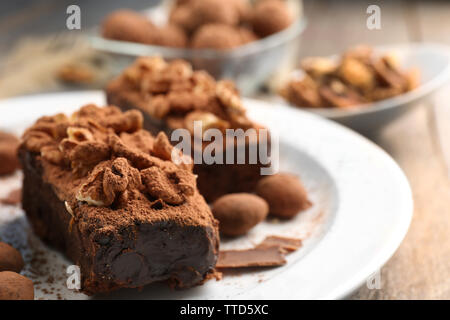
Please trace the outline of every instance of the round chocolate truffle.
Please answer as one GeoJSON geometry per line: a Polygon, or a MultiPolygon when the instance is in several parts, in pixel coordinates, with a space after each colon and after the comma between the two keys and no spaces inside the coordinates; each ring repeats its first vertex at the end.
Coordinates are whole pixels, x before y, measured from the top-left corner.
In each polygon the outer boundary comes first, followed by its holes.
{"type": "Polygon", "coordinates": [[[154,42],[154,35],[157,29],[150,20],[136,12],[129,10],[119,10],[112,13],[105,18],[102,24],[102,33],[103,37],[110,39],[133,42],[144,43],[149,44],[154,42]]]}
{"type": "Polygon", "coordinates": [[[222,24],[208,24],[199,28],[193,36],[191,44],[193,48],[199,48],[203,49],[207,48],[221,50],[225,50],[233,48],[238,46],[242,44],[242,39],[241,35],[238,30],[234,27],[222,24]]]}
{"type": "Polygon", "coordinates": [[[199,19],[200,24],[216,23],[229,25],[233,26],[238,24],[240,19],[240,14],[238,10],[238,6],[228,1],[218,0],[195,0],[192,6],[194,13],[199,19]]]}
{"type": "Polygon", "coordinates": [[[8,244],[0,241],[0,271],[9,271],[20,272],[24,266],[24,262],[20,252],[8,244]]]}
{"type": "Polygon", "coordinates": [[[0,175],[3,175],[12,173],[19,168],[19,163],[17,155],[17,150],[19,143],[19,139],[12,135],[4,132],[0,132],[0,175]]]}
{"type": "Polygon", "coordinates": [[[169,24],[162,27],[157,30],[155,34],[154,44],[171,47],[185,47],[187,44],[187,38],[185,33],[182,28],[174,24],[169,24]]]}
{"type": "Polygon", "coordinates": [[[270,214],[282,218],[291,218],[298,214],[301,211],[310,207],[311,203],[308,199],[306,190],[305,189],[298,178],[294,175],[283,173],[265,177],[259,181],[256,187],[256,193],[261,197],[266,200],[269,205],[270,214]]]}
{"type": "Polygon", "coordinates": [[[288,27],[292,22],[292,17],[287,6],[283,1],[279,0],[264,0],[259,2],[258,2],[254,9],[252,17],[252,22],[253,28],[258,35],[262,37],[268,36],[275,33],[280,31],[288,27]]]}
{"type": "Polygon", "coordinates": [[[258,38],[256,34],[250,29],[246,27],[239,27],[238,30],[239,33],[241,38],[241,44],[244,44],[258,40],[258,38]]]}
{"type": "Polygon", "coordinates": [[[187,34],[191,34],[198,26],[200,23],[199,18],[195,14],[191,5],[181,5],[176,7],[171,11],[169,19],[170,23],[178,26],[184,30],[187,34]]]}
{"type": "Polygon", "coordinates": [[[252,9],[250,4],[248,0],[228,0],[229,3],[235,7],[238,13],[240,22],[243,23],[250,22],[251,13],[252,9]]]}
{"type": "Polygon", "coordinates": [[[219,198],[213,203],[212,210],[214,217],[219,220],[219,229],[222,234],[229,236],[237,236],[245,234],[252,228],[266,218],[269,208],[265,200],[255,195],[246,193],[238,193],[234,194],[229,194],[219,198]]]}
{"type": "Polygon", "coordinates": [[[34,291],[33,282],[26,277],[14,272],[8,271],[0,272],[0,300],[34,300],[34,291]]]}

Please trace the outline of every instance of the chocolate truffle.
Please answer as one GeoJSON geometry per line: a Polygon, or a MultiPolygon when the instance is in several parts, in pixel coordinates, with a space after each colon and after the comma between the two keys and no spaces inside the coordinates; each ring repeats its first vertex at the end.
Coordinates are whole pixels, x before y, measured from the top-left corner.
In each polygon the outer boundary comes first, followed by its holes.
{"type": "Polygon", "coordinates": [[[145,17],[133,11],[122,9],[114,12],[107,16],[103,22],[102,27],[102,33],[103,37],[116,40],[144,43],[154,43],[154,36],[157,31],[156,27],[145,17]]]}
{"type": "Polygon", "coordinates": [[[198,17],[201,24],[214,23],[218,23],[233,26],[239,24],[239,13],[237,5],[229,3],[228,1],[218,0],[197,0],[193,2],[193,10],[196,16],[198,17]]]}
{"type": "Polygon", "coordinates": [[[244,44],[258,40],[258,36],[250,29],[246,27],[241,27],[239,28],[238,29],[238,33],[239,32],[241,40],[241,44],[244,44]]]}
{"type": "Polygon", "coordinates": [[[12,173],[19,168],[19,162],[17,156],[17,149],[19,144],[19,140],[14,136],[8,133],[2,132],[0,130],[0,175],[3,175],[12,173]]]}
{"type": "Polygon", "coordinates": [[[170,23],[178,26],[184,30],[187,34],[191,34],[197,27],[200,23],[198,18],[195,15],[192,6],[186,5],[181,5],[174,8],[170,13],[169,21],[170,23]]]}
{"type": "Polygon", "coordinates": [[[293,175],[284,173],[280,173],[274,175],[265,177],[259,181],[256,187],[256,193],[261,197],[266,200],[269,205],[270,214],[282,218],[291,218],[298,214],[301,211],[310,207],[311,203],[308,199],[306,190],[305,189],[298,178],[293,175]]]}
{"type": "Polygon", "coordinates": [[[230,49],[238,46],[242,44],[242,40],[241,36],[239,32],[236,28],[226,25],[222,24],[207,24],[199,28],[193,36],[192,43],[192,48],[201,48],[203,49],[208,48],[212,49],[225,50],[230,49]]]}
{"type": "Polygon", "coordinates": [[[185,33],[182,28],[174,24],[168,24],[158,29],[155,33],[154,44],[163,46],[174,47],[185,47],[188,41],[185,33]]]}
{"type": "Polygon", "coordinates": [[[268,36],[275,33],[280,31],[288,27],[292,22],[292,17],[286,5],[283,1],[279,0],[264,0],[259,2],[258,2],[254,9],[252,17],[252,24],[254,29],[256,33],[262,37],[268,36]]]}
{"type": "Polygon", "coordinates": [[[219,220],[219,231],[225,235],[232,236],[243,235],[256,225],[265,219],[268,213],[269,209],[268,205],[265,200],[255,195],[247,193],[237,193],[235,194],[228,194],[217,199],[213,204],[212,211],[215,218],[219,220]]]}
{"type": "Polygon", "coordinates": [[[231,5],[235,7],[238,13],[239,17],[240,23],[243,23],[250,22],[250,20],[252,8],[248,0],[228,0],[227,2],[231,5]]]}
{"type": "Polygon", "coordinates": [[[0,272],[0,300],[34,300],[34,291],[33,282],[26,277],[14,272],[8,271],[0,272]]]}
{"type": "Polygon", "coordinates": [[[0,271],[9,271],[20,272],[24,266],[24,262],[20,252],[8,244],[0,241],[0,271]]]}

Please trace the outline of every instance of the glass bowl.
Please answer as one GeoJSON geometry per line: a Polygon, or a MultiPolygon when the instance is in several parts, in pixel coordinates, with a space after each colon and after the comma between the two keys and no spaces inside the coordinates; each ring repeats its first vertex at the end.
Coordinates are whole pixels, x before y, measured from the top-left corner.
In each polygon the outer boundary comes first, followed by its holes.
{"type": "MultiPolygon", "coordinates": [[[[254,92],[264,83],[268,81],[280,81],[288,76],[290,71],[296,65],[300,48],[300,37],[306,26],[306,20],[302,13],[301,1],[289,1],[290,10],[294,13],[295,21],[285,30],[261,39],[230,50],[222,51],[210,49],[175,48],[113,40],[102,38],[98,29],[90,38],[90,42],[93,48],[110,54],[114,60],[113,74],[118,74],[139,56],[148,56],[157,55],[169,60],[176,59],[183,59],[189,61],[197,69],[204,69],[217,79],[229,79],[235,82],[243,94],[250,94],[254,92]]],[[[158,6],[147,11],[147,15],[155,20],[162,21],[161,17],[168,16],[168,6],[158,6]]]]}

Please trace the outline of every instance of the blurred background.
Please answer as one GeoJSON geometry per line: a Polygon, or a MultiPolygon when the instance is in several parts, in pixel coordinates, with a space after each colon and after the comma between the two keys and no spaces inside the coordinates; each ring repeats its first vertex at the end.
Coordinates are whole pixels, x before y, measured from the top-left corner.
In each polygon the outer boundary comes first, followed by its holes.
{"type": "MultiPolygon", "coordinates": [[[[107,63],[107,56],[91,51],[85,35],[93,33],[107,14],[124,7],[136,10],[145,10],[161,2],[157,0],[101,1],[32,0],[2,1],[0,7],[0,97],[8,97],[16,95],[37,92],[73,89],[73,84],[96,88],[101,88],[109,75],[101,73],[94,81],[83,79],[67,79],[70,85],[57,77],[62,67],[73,62],[79,63],[84,61],[106,73],[111,71],[102,69],[102,63],[107,63]],[[77,4],[81,10],[81,30],[67,30],[66,23],[67,16],[66,9],[70,4],[77,4]]],[[[299,49],[299,57],[319,55],[325,56],[330,54],[339,53],[350,47],[358,44],[381,45],[421,41],[450,43],[450,24],[448,17],[450,10],[450,1],[361,1],[299,0],[299,4],[303,7],[303,14],[306,18],[307,27],[298,42],[299,49]],[[370,30],[365,27],[368,15],[365,10],[373,3],[381,7],[381,29],[370,30]]]]}
{"type": "MultiPolygon", "coordinates": [[[[415,206],[414,218],[408,235],[395,255],[381,270],[382,290],[359,289],[351,298],[358,299],[450,299],[450,174],[450,91],[448,87],[439,91],[430,99],[420,102],[420,105],[391,122],[370,132],[365,132],[366,136],[385,150],[397,161],[408,177],[413,191],[415,206]]],[[[18,0],[0,2],[0,99],[34,93],[87,89],[101,89],[115,72],[113,60],[110,55],[93,49],[86,35],[94,33],[99,24],[108,13],[123,7],[139,10],[145,10],[160,2],[155,0],[102,1],[72,0],[18,0]],[[66,8],[74,3],[81,8],[81,30],[66,30],[66,8]]],[[[301,4],[307,27],[296,44],[298,50],[297,63],[302,57],[318,55],[323,56],[343,52],[348,48],[362,43],[375,46],[419,42],[431,42],[450,45],[450,1],[354,1],[304,0],[301,4]],[[381,8],[381,29],[369,30],[366,26],[368,6],[374,4],[381,8]]],[[[251,96],[270,100],[272,95],[263,84],[251,96]]]]}

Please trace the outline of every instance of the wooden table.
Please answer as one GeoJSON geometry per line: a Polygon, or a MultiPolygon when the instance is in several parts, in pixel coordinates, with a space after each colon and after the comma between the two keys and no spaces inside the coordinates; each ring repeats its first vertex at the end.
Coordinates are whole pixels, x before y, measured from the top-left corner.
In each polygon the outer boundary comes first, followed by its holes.
{"type": "MultiPolygon", "coordinates": [[[[412,187],[415,205],[414,217],[409,232],[397,252],[381,270],[381,288],[369,290],[365,285],[348,298],[355,299],[450,299],[450,121],[450,87],[443,90],[430,103],[420,106],[379,131],[371,133],[369,137],[392,155],[406,173],[412,187]]],[[[437,2],[425,1],[315,1],[305,1],[305,10],[309,23],[303,39],[303,55],[326,55],[340,52],[353,45],[361,43],[376,45],[417,41],[432,41],[450,43],[450,3],[442,1],[437,2]],[[381,30],[370,31],[366,27],[366,10],[369,4],[378,4],[381,9],[381,30]]],[[[60,21],[61,5],[51,0],[40,17],[30,6],[15,12],[14,19],[7,19],[0,23],[0,35],[19,36],[27,33],[25,23],[26,17],[34,19],[28,30],[36,30],[37,21],[49,21],[45,31],[62,28],[54,21],[60,21]],[[54,18],[49,18],[53,9],[54,18]]],[[[87,8],[94,2],[79,1],[88,13],[87,21],[98,21],[99,8],[87,8]]],[[[118,1],[109,1],[109,10],[117,6],[118,1]]],[[[131,1],[130,5],[136,5],[137,1],[131,1]]]]}

